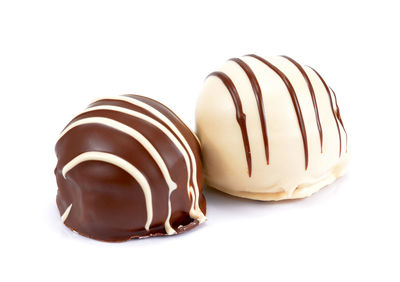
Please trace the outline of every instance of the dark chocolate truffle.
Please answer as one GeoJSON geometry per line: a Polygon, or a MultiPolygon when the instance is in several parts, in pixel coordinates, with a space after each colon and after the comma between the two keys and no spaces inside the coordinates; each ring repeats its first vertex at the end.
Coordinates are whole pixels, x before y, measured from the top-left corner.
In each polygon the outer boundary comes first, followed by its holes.
{"type": "Polygon", "coordinates": [[[192,228],[205,220],[206,202],[202,192],[203,185],[200,154],[200,146],[197,138],[187,126],[167,107],[152,99],[136,95],[125,95],[97,100],[84,111],[73,119],[62,132],[56,146],[56,153],[58,161],[55,171],[58,186],[57,203],[62,220],[66,226],[82,235],[98,240],[115,242],[142,237],[177,234],[192,228]]]}

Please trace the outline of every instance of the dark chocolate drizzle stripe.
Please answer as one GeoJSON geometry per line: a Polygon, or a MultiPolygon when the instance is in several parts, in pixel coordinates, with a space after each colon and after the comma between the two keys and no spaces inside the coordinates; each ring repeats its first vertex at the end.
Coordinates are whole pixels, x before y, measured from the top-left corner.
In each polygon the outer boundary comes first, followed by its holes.
{"type": "Polygon", "coordinates": [[[242,137],[244,146],[247,163],[248,167],[248,172],[250,178],[252,171],[251,154],[246,124],[246,116],[243,110],[241,100],[236,88],[233,82],[225,73],[221,72],[213,72],[208,76],[215,76],[219,78],[224,84],[228,90],[232,98],[236,111],[236,118],[241,130],[242,137]]]}
{"type": "Polygon", "coordinates": [[[238,58],[233,58],[229,60],[236,62],[242,69],[243,69],[250,81],[255,97],[259,113],[259,115],[263,137],[267,165],[269,165],[269,147],[267,129],[265,112],[263,99],[262,92],[256,77],[254,73],[248,65],[242,60],[238,58]]]}
{"type": "Polygon", "coordinates": [[[316,70],[311,67],[308,67],[313,70],[323,84],[325,88],[329,98],[330,103],[333,116],[337,127],[339,140],[339,158],[340,158],[342,150],[341,132],[340,131],[339,125],[335,112],[331,95],[330,94],[329,88],[328,86],[321,76],[316,70]]]}
{"type": "Polygon", "coordinates": [[[281,57],[285,58],[295,65],[298,70],[300,71],[304,78],[308,86],[309,91],[311,96],[315,113],[316,122],[318,129],[320,138],[321,154],[323,151],[323,132],[320,120],[318,107],[315,95],[314,89],[310,80],[307,74],[301,65],[293,59],[287,56],[283,55],[281,57]]]}
{"type": "Polygon", "coordinates": [[[308,148],[307,135],[305,126],[300,105],[295,91],[289,79],[288,78],[282,71],[265,59],[261,57],[254,54],[249,54],[251,55],[246,55],[252,57],[260,61],[266,65],[274,71],[282,80],[285,84],[290,94],[292,101],[297,117],[300,131],[301,131],[303,142],[305,157],[305,168],[307,171],[308,165],[308,161],[309,157],[308,148]]]}
{"type": "Polygon", "coordinates": [[[341,116],[339,108],[337,101],[337,99],[336,95],[334,91],[330,86],[329,88],[333,94],[335,99],[336,109],[336,116],[340,123],[345,133],[346,137],[346,152],[347,154],[348,140],[347,132],[344,126],[341,116]]]}

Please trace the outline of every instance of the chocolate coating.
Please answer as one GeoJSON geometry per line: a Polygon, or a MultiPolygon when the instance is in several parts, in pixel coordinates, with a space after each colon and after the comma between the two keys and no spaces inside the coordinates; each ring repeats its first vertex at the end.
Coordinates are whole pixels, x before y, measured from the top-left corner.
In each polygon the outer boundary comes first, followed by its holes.
{"type": "Polygon", "coordinates": [[[201,190],[203,185],[200,155],[200,145],[192,132],[171,110],[154,100],[136,95],[126,95],[96,101],[67,125],[56,145],[56,153],[58,161],[55,171],[58,186],[57,201],[58,208],[66,226],[82,235],[98,240],[114,242],[123,241],[133,238],[180,233],[196,226],[205,220],[206,202],[201,190]]]}
{"type": "Polygon", "coordinates": [[[348,139],[335,94],[316,71],[309,67],[303,66],[288,56],[263,57],[252,54],[237,58],[232,58],[208,76],[198,99],[196,110],[196,130],[202,146],[202,150],[204,174],[207,185],[236,196],[259,200],[274,201],[307,197],[334,181],[345,173],[349,158],[347,147],[348,139]]]}
{"type": "Polygon", "coordinates": [[[284,82],[287,89],[290,94],[292,101],[297,117],[300,131],[302,136],[304,149],[305,159],[305,168],[307,171],[309,158],[308,146],[307,135],[301,107],[298,100],[296,92],[292,84],[288,78],[281,70],[264,58],[254,54],[249,55],[250,56],[260,61],[275,72],[282,80],[284,82]]]}

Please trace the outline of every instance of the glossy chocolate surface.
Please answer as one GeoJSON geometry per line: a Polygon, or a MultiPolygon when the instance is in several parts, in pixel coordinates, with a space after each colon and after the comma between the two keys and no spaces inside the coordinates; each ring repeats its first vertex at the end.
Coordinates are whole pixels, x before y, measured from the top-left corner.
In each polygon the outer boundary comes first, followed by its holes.
{"type": "Polygon", "coordinates": [[[58,186],[57,203],[61,216],[72,205],[64,221],[65,225],[82,235],[99,240],[117,242],[139,237],[165,235],[168,220],[174,232],[179,233],[194,227],[204,220],[206,202],[202,192],[203,185],[200,155],[200,145],[191,131],[173,112],[163,105],[151,99],[136,95],[127,95],[108,99],[101,99],[91,104],[87,111],[74,118],[67,127],[67,131],[56,144],[56,153],[58,161],[55,171],[58,186]],[[152,218],[148,231],[145,227],[147,216],[144,190],[135,178],[125,170],[111,163],[97,160],[89,160],[81,162],[66,172],[64,178],[63,170],[73,159],[88,152],[98,152],[108,154],[124,160],[137,169],[138,174],[142,174],[150,186],[152,218]],[[168,184],[158,164],[148,148],[127,133],[98,122],[96,119],[115,122],[132,128],[150,142],[165,164],[172,181],[176,183],[176,189],[170,193],[168,184]],[[133,111],[148,117],[148,120],[120,111],[118,109],[133,111]],[[165,121],[165,117],[179,130],[179,134],[165,121]],[[149,105],[155,111],[151,112],[137,103],[149,105]],[[68,129],[68,126],[79,123],[79,121],[89,121],[68,129]],[[173,136],[179,142],[180,146],[171,141],[173,136]],[[148,121],[162,125],[159,129],[148,121]],[[160,130],[161,127],[169,131],[168,136],[164,131],[160,130]],[[196,202],[199,206],[196,212],[196,202]]]}
{"type": "MultiPolygon", "coordinates": [[[[246,122],[246,115],[243,110],[242,101],[234,83],[230,77],[223,72],[216,71],[208,76],[214,76],[219,78],[223,83],[231,95],[236,111],[236,118],[241,131],[248,170],[249,178],[252,174],[252,155],[250,147],[247,127],[246,122]]],[[[305,164],[305,170],[307,170],[309,161],[309,152],[306,128],[301,107],[295,90],[291,82],[282,70],[264,58],[253,54],[246,56],[256,59],[264,64],[268,68],[274,71],[279,77],[284,84],[289,93],[298,122],[299,129],[301,133],[303,143],[305,164]]],[[[265,151],[266,165],[269,165],[269,158],[270,152],[267,125],[267,117],[264,105],[262,91],[256,76],[250,66],[241,59],[237,58],[233,58],[229,60],[238,64],[245,73],[251,85],[257,106],[261,129],[265,151]]],[[[323,152],[323,132],[321,124],[318,105],[316,99],[314,88],[306,72],[302,66],[293,59],[287,56],[281,56],[294,65],[301,74],[307,85],[313,105],[315,115],[315,119],[319,134],[321,154],[323,152]]],[[[339,145],[339,158],[341,155],[342,149],[341,134],[339,124],[340,123],[346,135],[346,152],[347,150],[347,134],[342,121],[335,93],[331,88],[335,101],[335,107],[328,87],[326,83],[315,69],[309,68],[314,71],[324,86],[330,101],[330,106],[336,125],[338,131],[339,145]]]]}

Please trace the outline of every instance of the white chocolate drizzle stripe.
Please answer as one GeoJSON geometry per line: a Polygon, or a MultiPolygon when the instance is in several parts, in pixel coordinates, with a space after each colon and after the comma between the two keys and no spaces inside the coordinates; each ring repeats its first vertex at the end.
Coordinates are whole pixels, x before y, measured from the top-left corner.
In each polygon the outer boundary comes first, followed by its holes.
{"type": "Polygon", "coordinates": [[[164,224],[165,230],[168,235],[172,235],[177,233],[172,227],[170,223],[171,213],[172,208],[171,205],[171,195],[172,191],[170,189],[168,196],[168,214],[164,224]]]}
{"type": "MultiPolygon", "coordinates": [[[[164,161],[158,152],[148,139],[147,139],[140,133],[134,129],[122,123],[116,121],[112,119],[100,117],[91,117],[87,118],[81,119],[69,125],[61,134],[60,138],[73,128],[85,124],[90,124],[95,123],[104,125],[112,128],[127,134],[136,140],[147,150],[159,167],[164,177],[169,188],[169,196],[177,187],[176,183],[172,179],[169,172],[167,167],[164,161]]],[[[169,222],[165,222],[165,227],[168,234],[173,232],[169,222]]],[[[171,213],[171,207],[168,210],[168,221],[171,213]]]]}
{"type": "MultiPolygon", "coordinates": [[[[206,219],[199,206],[199,198],[200,198],[198,185],[197,184],[197,169],[196,160],[190,147],[186,140],[177,127],[163,114],[153,107],[147,104],[132,97],[124,96],[120,96],[116,97],[108,97],[97,99],[90,104],[103,100],[114,100],[118,101],[127,102],[134,105],[142,108],[148,111],[154,115],[168,125],[168,126],[178,137],[180,139],[189,155],[192,166],[192,172],[191,176],[195,192],[195,197],[193,197],[194,207],[190,211],[190,216],[194,219],[198,219],[200,223],[205,221],[206,219]]],[[[193,188],[188,186],[188,196],[190,193],[190,189],[193,188]]]]}
{"type": "Polygon", "coordinates": [[[62,216],[61,217],[62,222],[64,223],[68,216],[70,212],[72,207],[72,203],[71,203],[64,212],[62,216]]]}
{"type": "Polygon", "coordinates": [[[147,214],[147,218],[145,228],[148,232],[153,216],[152,199],[151,190],[148,182],[145,176],[135,167],[130,163],[123,159],[115,155],[109,153],[94,151],[89,151],[91,152],[86,152],[79,155],[66,164],[62,170],[62,173],[65,178],[66,173],[79,164],[83,162],[90,161],[99,161],[108,163],[116,166],[122,169],[132,176],[138,183],[143,191],[145,199],[147,214]]]}

